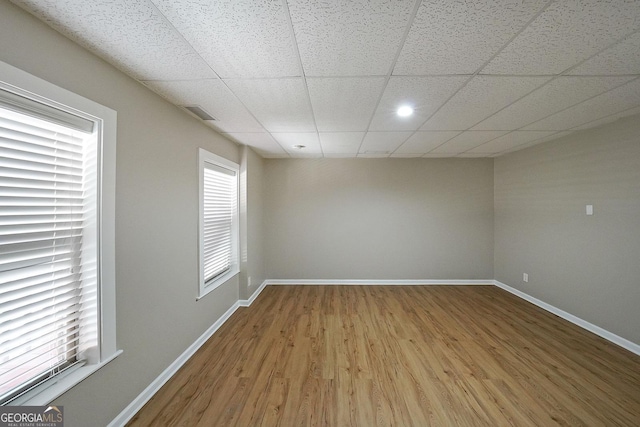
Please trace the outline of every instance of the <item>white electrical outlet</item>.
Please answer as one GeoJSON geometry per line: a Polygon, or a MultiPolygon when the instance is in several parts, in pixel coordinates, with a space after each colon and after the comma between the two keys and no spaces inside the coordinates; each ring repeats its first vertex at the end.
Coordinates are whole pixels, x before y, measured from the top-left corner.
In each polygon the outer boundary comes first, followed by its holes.
{"type": "Polygon", "coordinates": [[[248,287],[252,286],[251,285],[251,278],[249,275],[248,280],[248,287]]]}
{"type": "Polygon", "coordinates": [[[586,205],[586,215],[590,216],[593,215],[593,205],[586,205]]]}
{"type": "Polygon", "coordinates": [[[523,273],[523,280],[524,282],[528,282],[529,281],[529,277],[527,273],[523,273]]]}

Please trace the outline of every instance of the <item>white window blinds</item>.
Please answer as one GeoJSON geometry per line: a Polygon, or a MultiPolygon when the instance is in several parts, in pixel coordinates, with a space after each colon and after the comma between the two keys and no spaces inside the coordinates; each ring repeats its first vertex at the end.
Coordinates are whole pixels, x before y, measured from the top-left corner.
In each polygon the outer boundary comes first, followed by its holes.
{"type": "Polygon", "coordinates": [[[203,181],[203,211],[202,215],[203,221],[203,264],[205,285],[230,270],[234,262],[234,235],[235,221],[237,214],[237,171],[209,163],[205,163],[203,181]]]}
{"type": "Polygon", "coordinates": [[[0,89],[0,403],[5,403],[36,384],[83,360],[86,354],[97,347],[97,199],[97,140],[92,121],[0,89]]]}

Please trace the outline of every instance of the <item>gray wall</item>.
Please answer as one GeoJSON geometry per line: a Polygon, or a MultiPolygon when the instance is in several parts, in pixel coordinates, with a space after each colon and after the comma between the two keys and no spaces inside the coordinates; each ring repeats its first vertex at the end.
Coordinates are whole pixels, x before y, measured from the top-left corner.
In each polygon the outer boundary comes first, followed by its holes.
{"type": "Polygon", "coordinates": [[[239,294],[241,299],[248,299],[258,288],[266,278],[263,254],[263,170],[264,160],[246,145],[242,150],[241,185],[244,189],[241,193],[240,211],[241,229],[241,263],[240,286],[239,294]],[[248,284],[250,278],[252,285],[248,284]]]}
{"type": "Polygon", "coordinates": [[[160,98],[141,85],[8,2],[0,1],[0,60],[116,110],[118,114],[116,218],[117,336],[118,346],[125,351],[122,355],[55,401],[65,407],[65,426],[105,426],[238,299],[238,279],[231,280],[196,303],[198,280],[198,197],[197,148],[202,147],[234,161],[240,162],[240,148],[160,98]]]}
{"type": "Polygon", "coordinates": [[[267,159],[265,163],[265,240],[269,249],[266,253],[267,276],[272,279],[493,279],[493,159],[267,159]]]}
{"type": "Polygon", "coordinates": [[[495,159],[495,273],[496,279],[629,340],[640,344],[640,200],[640,115],[586,131],[495,159]],[[594,205],[594,216],[586,216],[584,207],[588,204],[594,205]],[[522,282],[523,271],[529,274],[529,283],[522,282]]]}

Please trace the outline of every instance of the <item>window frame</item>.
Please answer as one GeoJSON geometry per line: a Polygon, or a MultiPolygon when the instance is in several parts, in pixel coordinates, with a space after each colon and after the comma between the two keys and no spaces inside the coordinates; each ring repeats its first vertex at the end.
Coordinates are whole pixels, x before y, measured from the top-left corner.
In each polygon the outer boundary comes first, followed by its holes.
{"type": "Polygon", "coordinates": [[[27,405],[34,406],[45,405],[73,387],[122,353],[117,347],[116,338],[116,310],[115,239],[115,206],[117,114],[114,110],[23,71],[0,60],[0,87],[57,109],[67,111],[95,122],[100,140],[98,151],[98,172],[100,176],[101,184],[98,189],[97,229],[98,249],[98,328],[100,348],[97,359],[69,369],[42,382],[8,403],[8,405],[27,405]]]}
{"type": "Polygon", "coordinates": [[[202,148],[198,148],[198,155],[199,208],[198,212],[199,220],[198,236],[199,246],[198,254],[199,266],[199,278],[197,300],[202,298],[232,278],[239,274],[239,257],[240,253],[239,246],[239,180],[240,168],[239,164],[225,158],[212,153],[202,148]],[[235,172],[235,184],[236,196],[235,211],[233,214],[231,232],[231,264],[228,271],[206,282],[204,271],[204,171],[207,163],[217,167],[229,170],[235,172]]]}

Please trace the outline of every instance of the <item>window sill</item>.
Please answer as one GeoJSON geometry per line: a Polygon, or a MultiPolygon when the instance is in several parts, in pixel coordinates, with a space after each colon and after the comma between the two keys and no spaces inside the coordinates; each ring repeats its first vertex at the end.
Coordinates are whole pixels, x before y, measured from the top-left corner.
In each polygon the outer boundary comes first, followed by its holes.
{"type": "Polygon", "coordinates": [[[55,399],[107,364],[123,353],[123,350],[118,350],[115,354],[98,364],[86,365],[81,366],[75,369],[70,369],[69,372],[61,374],[35,387],[9,403],[10,406],[44,406],[49,404],[55,399]]]}
{"type": "Polygon", "coordinates": [[[197,301],[201,299],[214,290],[240,273],[238,267],[234,267],[233,269],[218,278],[207,286],[200,289],[200,293],[196,300],[197,301]]]}

